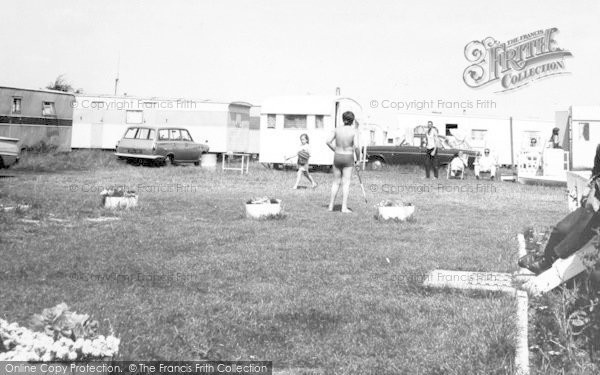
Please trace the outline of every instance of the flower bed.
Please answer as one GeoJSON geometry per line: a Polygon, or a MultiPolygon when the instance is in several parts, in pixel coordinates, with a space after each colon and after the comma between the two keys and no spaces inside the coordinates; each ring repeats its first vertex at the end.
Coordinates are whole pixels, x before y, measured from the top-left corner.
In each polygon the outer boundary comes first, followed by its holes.
{"type": "Polygon", "coordinates": [[[20,326],[16,323],[10,323],[0,318],[0,361],[48,362],[52,361],[97,360],[113,358],[118,352],[120,340],[113,335],[105,336],[98,334],[98,322],[90,319],[88,315],[75,313],[69,310],[67,305],[63,303],[52,308],[43,310],[42,314],[37,314],[32,317],[30,323],[30,328],[20,326]]]}
{"type": "Polygon", "coordinates": [[[246,217],[258,219],[261,218],[268,218],[277,217],[281,216],[281,199],[274,199],[266,197],[260,197],[251,199],[246,202],[246,217]]]}
{"type": "Polygon", "coordinates": [[[401,221],[405,221],[412,217],[414,212],[415,208],[411,203],[406,203],[401,201],[393,200],[384,200],[379,203],[376,206],[378,210],[378,218],[384,220],[389,220],[391,219],[401,221]]]}
{"type": "Polygon", "coordinates": [[[117,187],[104,190],[100,193],[102,197],[102,205],[106,208],[116,209],[123,208],[129,208],[136,207],[138,202],[138,196],[135,191],[130,190],[126,190],[121,187],[117,187]]]}

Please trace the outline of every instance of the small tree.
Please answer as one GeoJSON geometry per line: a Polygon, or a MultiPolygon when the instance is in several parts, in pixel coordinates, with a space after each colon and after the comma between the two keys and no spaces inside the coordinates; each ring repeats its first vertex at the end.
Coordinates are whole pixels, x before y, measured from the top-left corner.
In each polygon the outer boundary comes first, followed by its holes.
{"type": "Polygon", "coordinates": [[[46,89],[61,91],[65,92],[69,92],[71,93],[75,91],[72,86],[72,85],[68,83],[64,77],[64,75],[59,75],[53,83],[49,83],[46,87],[46,89]]]}

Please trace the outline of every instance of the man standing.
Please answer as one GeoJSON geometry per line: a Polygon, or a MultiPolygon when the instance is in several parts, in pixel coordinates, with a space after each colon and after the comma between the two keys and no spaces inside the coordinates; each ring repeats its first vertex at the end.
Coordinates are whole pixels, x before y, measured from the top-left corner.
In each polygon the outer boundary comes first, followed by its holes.
{"type": "Polygon", "coordinates": [[[484,151],[484,156],[479,157],[477,161],[474,166],[474,170],[476,178],[479,179],[480,177],[480,172],[489,172],[491,176],[489,179],[494,180],[496,173],[496,164],[494,159],[490,155],[490,151],[487,147],[484,151]]]}
{"type": "Polygon", "coordinates": [[[438,160],[437,156],[438,150],[439,135],[437,129],[433,125],[433,121],[428,121],[428,127],[425,139],[426,149],[425,162],[426,178],[430,178],[430,170],[433,169],[434,178],[437,179],[438,177],[438,160]]]}
{"type": "Polygon", "coordinates": [[[352,126],[355,122],[355,117],[352,111],[345,111],[342,116],[344,126],[336,128],[326,145],[334,152],[333,169],[334,180],[332,186],[330,204],[329,202],[328,210],[333,212],[335,200],[341,184],[342,186],[342,203],[341,212],[348,213],[352,212],[347,206],[351,175],[355,164],[355,160],[360,160],[360,150],[358,133],[357,128],[352,126]]]}

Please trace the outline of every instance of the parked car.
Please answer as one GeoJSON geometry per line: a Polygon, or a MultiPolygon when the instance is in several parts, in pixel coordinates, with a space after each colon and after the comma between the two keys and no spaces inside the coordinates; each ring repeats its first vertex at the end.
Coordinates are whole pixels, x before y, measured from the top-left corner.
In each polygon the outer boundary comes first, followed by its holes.
{"type": "MultiPolygon", "coordinates": [[[[395,146],[367,146],[367,160],[370,166],[375,169],[380,168],[384,165],[419,164],[424,164],[424,160],[426,153],[426,147],[422,146],[401,145],[395,146]]],[[[467,155],[468,159],[468,167],[472,169],[477,155],[477,151],[452,148],[448,148],[442,145],[438,150],[438,160],[440,165],[445,165],[449,163],[455,155],[461,151],[467,155]]]]}
{"type": "Polygon", "coordinates": [[[19,143],[19,139],[13,138],[4,137],[0,137],[0,168],[7,168],[14,164],[18,162],[20,157],[20,151],[18,143],[19,143]]]}
{"type": "Polygon", "coordinates": [[[159,127],[135,126],[127,129],[121,140],[117,143],[115,155],[120,159],[124,159],[137,164],[144,164],[149,163],[157,165],[165,165],[183,163],[194,163],[194,165],[199,165],[202,154],[208,152],[209,148],[207,145],[195,143],[187,129],[176,127],[159,127]]]}

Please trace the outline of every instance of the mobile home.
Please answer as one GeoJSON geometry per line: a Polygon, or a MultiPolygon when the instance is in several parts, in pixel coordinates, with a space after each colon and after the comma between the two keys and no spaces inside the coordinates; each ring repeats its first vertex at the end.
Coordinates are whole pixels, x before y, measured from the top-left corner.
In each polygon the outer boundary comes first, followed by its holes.
{"type": "Polygon", "coordinates": [[[261,106],[253,106],[250,108],[249,131],[249,140],[248,153],[258,155],[260,151],[260,118],[261,106]]]}
{"type": "Polygon", "coordinates": [[[260,151],[259,161],[263,163],[272,164],[276,166],[284,163],[286,157],[294,155],[300,144],[299,136],[305,132],[309,137],[312,151],[310,165],[331,166],[333,162],[334,153],[326,146],[326,142],[336,127],[343,126],[342,115],[345,111],[352,111],[357,121],[361,123],[362,110],[360,104],[351,98],[334,96],[310,96],[275,97],[265,100],[261,107],[260,126],[260,151]]]}
{"type": "Polygon", "coordinates": [[[181,126],[189,130],[195,142],[207,144],[211,153],[237,152],[249,154],[251,148],[249,127],[250,121],[250,104],[243,102],[215,102],[204,100],[200,101],[188,99],[167,99],[143,97],[115,96],[99,96],[77,95],[74,116],[72,148],[83,148],[114,149],[117,142],[123,135],[127,127],[142,124],[156,126],[181,126]]]}
{"type": "Polygon", "coordinates": [[[414,144],[414,129],[419,126],[427,127],[427,121],[432,121],[440,134],[451,137],[457,147],[471,149],[482,152],[485,148],[489,148],[496,157],[500,165],[516,165],[518,154],[531,145],[533,138],[540,147],[551,137],[552,130],[555,126],[555,122],[551,121],[478,116],[431,114],[403,114],[398,116],[398,125],[390,128],[387,137],[387,144],[399,144],[403,142],[414,144]]]}
{"type": "Polygon", "coordinates": [[[596,148],[600,142],[600,106],[571,106],[568,111],[556,113],[556,127],[568,129],[566,130],[562,148],[569,152],[569,166],[571,170],[582,170],[591,169],[593,165],[596,148]]]}
{"type": "Polygon", "coordinates": [[[73,103],[75,99],[73,94],[54,90],[39,90],[5,87],[0,87],[0,136],[20,139],[19,144],[20,149],[29,149],[44,145],[56,148],[59,151],[70,151],[73,114],[73,103]]]}

